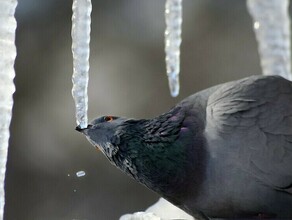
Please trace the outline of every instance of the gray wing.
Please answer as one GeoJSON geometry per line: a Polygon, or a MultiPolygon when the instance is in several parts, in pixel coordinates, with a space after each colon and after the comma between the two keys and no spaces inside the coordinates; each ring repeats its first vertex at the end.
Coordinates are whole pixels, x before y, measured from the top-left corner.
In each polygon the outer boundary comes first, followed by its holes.
{"type": "MultiPolygon", "coordinates": [[[[224,84],[209,97],[206,112],[206,133],[212,140],[218,140],[220,150],[228,152],[232,151],[236,154],[237,162],[242,168],[253,174],[263,182],[277,189],[286,191],[292,194],[292,83],[284,78],[276,76],[254,76],[233,82],[224,84]]],[[[210,146],[214,148],[219,146],[210,146]]]]}

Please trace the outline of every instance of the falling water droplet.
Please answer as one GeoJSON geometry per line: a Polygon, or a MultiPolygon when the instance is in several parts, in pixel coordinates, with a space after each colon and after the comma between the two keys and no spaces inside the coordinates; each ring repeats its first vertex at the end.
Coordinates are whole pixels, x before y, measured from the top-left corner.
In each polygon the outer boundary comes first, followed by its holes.
{"type": "Polygon", "coordinates": [[[78,171],[76,174],[77,177],[82,177],[86,175],[85,171],[78,171]]]}
{"type": "Polygon", "coordinates": [[[258,29],[260,27],[260,23],[256,21],[255,23],[254,21],[254,29],[258,29]]]}
{"type": "Polygon", "coordinates": [[[165,20],[166,22],[165,39],[166,67],[170,90],[172,96],[175,97],[179,94],[179,83],[180,61],[180,53],[181,35],[182,13],[182,0],[166,0],[165,9],[165,20]]]}

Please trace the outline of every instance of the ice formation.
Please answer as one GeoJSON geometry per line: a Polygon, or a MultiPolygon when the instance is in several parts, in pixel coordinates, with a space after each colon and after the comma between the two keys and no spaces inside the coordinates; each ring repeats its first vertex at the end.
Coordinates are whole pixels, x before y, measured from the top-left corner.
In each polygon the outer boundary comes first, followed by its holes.
{"type": "Polygon", "coordinates": [[[253,26],[259,46],[259,51],[263,73],[265,75],[279,75],[284,77],[290,80],[292,79],[291,70],[291,65],[290,58],[291,60],[290,43],[290,21],[288,12],[289,0],[247,0],[247,6],[248,10],[252,17],[254,22],[253,26]]]}
{"type": "Polygon", "coordinates": [[[172,96],[175,97],[179,94],[179,83],[180,61],[180,53],[181,35],[182,13],[182,0],[166,0],[165,9],[166,30],[165,31],[165,43],[166,63],[166,67],[170,90],[172,96]]]}
{"type": "Polygon", "coordinates": [[[142,220],[146,219],[153,220],[160,220],[158,219],[165,220],[175,219],[186,220],[194,220],[194,218],[169,202],[162,198],[160,198],[155,204],[150,207],[144,212],[137,212],[132,214],[128,214],[121,216],[120,220],[142,220]]]}
{"type": "Polygon", "coordinates": [[[89,76],[88,77],[89,65],[89,55],[90,51],[89,47],[90,39],[90,28],[91,20],[90,16],[92,8],[91,0],[74,0],[72,8],[73,12],[72,21],[72,42],[73,64],[73,74],[72,79],[73,85],[72,94],[75,102],[76,110],[76,118],[77,124],[79,124],[81,128],[87,127],[88,121],[87,117],[88,103],[88,98],[87,91],[89,76]]]}
{"type": "Polygon", "coordinates": [[[0,219],[2,220],[4,215],[5,194],[4,187],[5,174],[6,170],[7,154],[10,132],[9,134],[9,128],[12,116],[13,99],[13,95],[15,88],[13,81],[15,76],[14,65],[16,54],[15,39],[16,21],[14,16],[15,10],[17,4],[17,0],[11,0],[9,1],[0,1],[0,13],[1,17],[0,22],[0,85],[0,219]]]}
{"type": "Polygon", "coordinates": [[[152,213],[138,212],[132,214],[128,214],[121,216],[119,220],[162,220],[161,218],[152,213]]]}

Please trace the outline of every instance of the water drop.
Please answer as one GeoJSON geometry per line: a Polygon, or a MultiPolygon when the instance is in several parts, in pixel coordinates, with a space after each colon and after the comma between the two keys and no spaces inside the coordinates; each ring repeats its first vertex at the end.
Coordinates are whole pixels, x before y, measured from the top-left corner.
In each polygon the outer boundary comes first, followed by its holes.
{"type": "Polygon", "coordinates": [[[82,177],[86,175],[85,171],[78,171],[76,174],[77,177],[82,177]]]}
{"type": "Polygon", "coordinates": [[[254,22],[254,29],[258,29],[260,27],[260,23],[258,22],[254,22]]]}

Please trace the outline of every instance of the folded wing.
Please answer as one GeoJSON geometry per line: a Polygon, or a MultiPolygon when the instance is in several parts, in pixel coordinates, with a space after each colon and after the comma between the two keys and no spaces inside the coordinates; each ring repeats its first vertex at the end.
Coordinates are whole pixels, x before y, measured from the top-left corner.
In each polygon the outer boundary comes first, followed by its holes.
{"type": "Polygon", "coordinates": [[[229,152],[236,160],[237,165],[241,168],[253,174],[262,182],[278,190],[282,190],[292,194],[292,83],[284,78],[276,76],[254,76],[234,82],[224,84],[209,97],[206,111],[206,132],[207,136],[214,140],[218,140],[218,143],[226,143],[218,146],[211,146],[215,152],[217,150],[229,152]]]}

